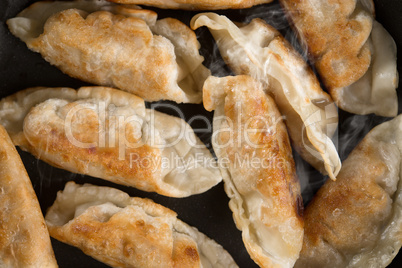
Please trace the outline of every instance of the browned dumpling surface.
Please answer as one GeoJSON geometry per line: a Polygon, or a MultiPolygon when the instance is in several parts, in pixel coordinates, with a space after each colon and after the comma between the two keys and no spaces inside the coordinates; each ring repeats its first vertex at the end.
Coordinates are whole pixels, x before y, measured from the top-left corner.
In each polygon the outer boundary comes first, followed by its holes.
{"type": "Polygon", "coordinates": [[[402,243],[402,181],[401,177],[402,129],[402,117],[401,115],[372,129],[346,159],[336,181],[327,181],[307,207],[305,214],[305,232],[302,251],[295,267],[386,267],[398,253],[402,243]]]}
{"type": "Polygon", "coordinates": [[[0,126],[0,267],[58,267],[52,248],[49,234],[40,207],[29,177],[17,151],[9,136],[3,126],[0,126]]]}
{"type": "Polygon", "coordinates": [[[273,99],[264,93],[261,84],[249,76],[240,76],[219,78],[210,76],[206,81],[204,88],[204,105],[207,110],[214,110],[214,118],[213,122],[214,134],[212,141],[225,184],[225,189],[230,199],[229,205],[232,211],[237,227],[241,230],[244,243],[252,259],[262,267],[292,267],[298,257],[302,245],[303,231],[303,204],[291,148],[285,125],[273,99]]]}
{"type": "Polygon", "coordinates": [[[141,5],[154,6],[159,8],[172,9],[199,10],[210,10],[233,9],[250,8],[252,6],[271,2],[274,0],[167,0],[169,1],[163,0],[111,0],[111,2],[119,3],[124,4],[136,4],[141,5]]]}
{"type": "Polygon", "coordinates": [[[237,75],[244,74],[252,76],[264,85],[263,89],[273,97],[282,115],[286,117],[285,122],[289,132],[289,136],[296,151],[308,162],[321,172],[327,174],[334,180],[341,167],[341,163],[335,145],[331,139],[338,125],[338,115],[336,106],[330,96],[323,91],[317,78],[304,60],[298,53],[285,39],[278,31],[261,19],[254,19],[246,25],[236,24],[226,17],[215,13],[200,13],[192,18],[191,27],[195,29],[206,25],[216,41],[220,52],[224,60],[237,75]]]}
{"type": "Polygon", "coordinates": [[[85,253],[113,267],[210,267],[233,268],[237,266],[230,254],[214,241],[201,233],[196,229],[179,220],[175,212],[148,199],[132,197],[121,191],[113,188],[90,185],[78,185],[73,182],[68,182],[65,187],[64,191],[58,193],[57,198],[46,214],[46,222],[52,237],[79,248],[85,253]]]}
{"type": "Polygon", "coordinates": [[[30,49],[41,54],[47,61],[61,69],[65,73],[73,77],[98,85],[115,87],[135,94],[148,101],[171,100],[178,102],[195,103],[200,103],[202,99],[201,91],[203,82],[210,73],[208,69],[202,65],[204,58],[198,53],[199,45],[195,33],[183,23],[173,18],[158,20],[155,12],[141,9],[135,6],[120,6],[104,1],[76,1],[64,2],[57,1],[53,2],[39,2],[35,3],[7,22],[11,32],[25,42],[30,49]]]}
{"type": "Polygon", "coordinates": [[[339,0],[333,1],[311,0],[282,0],[280,1],[292,22],[302,43],[306,46],[312,61],[334,100],[341,109],[358,114],[374,113],[383,116],[396,116],[398,108],[396,93],[396,88],[398,84],[398,76],[396,66],[396,45],[389,33],[374,19],[374,3],[370,0],[339,0]]]}
{"type": "Polygon", "coordinates": [[[16,145],[30,152],[38,158],[55,166],[76,173],[84,174],[147,191],[152,191],[166,196],[181,197],[204,192],[217,184],[221,181],[221,175],[210,152],[195,134],[193,130],[183,119],[145,108],[144,100],[134,95],[115,89],[103,87],[82,87],[77,91],[70,88],[31,88],[0,100],[0,122],[6,126],[16,145]]]}

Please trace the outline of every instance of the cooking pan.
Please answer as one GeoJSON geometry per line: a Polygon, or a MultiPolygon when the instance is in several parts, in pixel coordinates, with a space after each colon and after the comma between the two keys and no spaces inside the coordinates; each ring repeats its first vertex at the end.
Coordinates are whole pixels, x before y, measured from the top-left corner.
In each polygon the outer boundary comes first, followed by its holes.
{"type": "MultiPolygon", "coordinates": [[[[39,200],[43,213],[55,201],[57,191],[62,190],[66,182],[72,180],[78,183],[89,183],[105,186],[110,186],[123,190],[132,196],[147,197],[177,212],[180,219],[195,227],[220,244],[231,254],[240,267],[251,268],[257,266],[250,258],[242,242],[240,231],[236,229],[228,204],[229,200],[224,191],[222,182],[205,193],[181,199],[164,197],[157,194],[144,192],[91,177],[75,174],[52,167],[23,151],[19,151],[26,167],[39,200]]],[[[42,59],[41,55],[30,51],[25,44],[10,33],[5,23],[7,19],[11,18],[35,1],[29,0],[0,0],[0,97],[4,97],[27,87],[42,86],[54,87],[59,86],[77,88],[88,84],[70,77],[66,75],[42,59]]],[[[342,161],[372,127],[390,118],[377,117],[373,115],[359,116],[339,111],[340,118],[339,127],[335,138],[342,161]]],[[[247,21],[255,17],[261,17],[282,32],[289,41],[298,46],[277,1],[273,3],[242,10],[225,10],[217,12],[226,15],[233,20],[240,21],[247,21]]],[[[402,0],[379,0],[375,2],[376,10],[376,18],[392,35],[398,47],[398,52],[402,51],[402,0]]],[[[52,243],[58,263],[60,267],[107,267],[107,266],[87,256],[78,249],[52,239],[52,243]]],[[[206,58],[205,63],[215,75],[230,75],[230,71],[221,60],[212,38],[207,29],[202,28],[195,31],[202,46],[200,52],[206,58]]],[[[308,204],[313,195],[327,178],[322,176],[308,165],[295,153],[297,170],[302,186],[304,203],[308,204]]],[[[204,110],[202,105],[182,104],[174,104],[185,114],[185,119],[189,121],[194,115],[201,115],[211,121],[213,114],[204,110]]],[[[165,10],[150,8],[156,11],[160,18],[167,17],[175,17],[187,24],[197,12],[165,10]]],[[[211,149],[210,140],[211,133],[198,133],[200,138],[211,149]]],[[[402,267],[402,253],[399,253],[389,267],[402,267]]],[[[192,120],[191,125],[196,129],[205,129],[205,121],[192,120]]],[[[398,70],[401,71],[402,57],[398,59],[398,70]]],[[[170,114],[169,110],[158,108],[170,114]]],[[[402,104],[398,109],[401,114],[402,104]]],[[[399,102],[401,105],[401,98],[399,93],[399,102]]]]}

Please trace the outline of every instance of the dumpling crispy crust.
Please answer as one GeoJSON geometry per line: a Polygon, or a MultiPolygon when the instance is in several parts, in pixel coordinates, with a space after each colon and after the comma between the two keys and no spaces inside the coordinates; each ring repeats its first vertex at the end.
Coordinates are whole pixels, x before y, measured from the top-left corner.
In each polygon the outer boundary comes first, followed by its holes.
{"type": "MultiPolygon", "coordinates": [[[[71,120],[71,126],[66,126],[71,129],[71,136],[65,130],[65,126],[66,118],[60,118],[56,115],[55,111],[59,109],[64,110],[70,109],[83,110],[87,107],[76,104],[69,105],[65,102],[53,101],[47,101],[34,108],[26,117],[24,123],[24,134],[29,143],[29,151],[39,158],[59,168],[63,168],[76,173],[87,174],[99,177],[109,178],[117,183],[137,187],[146,191],[159,190],[163,192],[163,189],[159,189],[155,180],[161,176],[161,170],[156,166],[137,165],[129,162],[133,154],[139,159],[153,158],[158,164],[161,160],[161,151],[145,144],[133,149],[124,150],[124,155],[119,155],[119,143],[115,142],[115,146],[103,146],[99,145],[99,133],[102,127],[99,123],[97,114],[92,114],[89,112],[85,115],[81,114],[71,120]]],[[[136,134],[127,129],[128,134],[130,138],[136,134]]]]}
{"type": "Polygon", "coordinates": [[[58,267],[51,244],[50,238],[41,210],[40,206],[27,173],[19,155],[5,129],[0,125],[0,267],[58,267]]]}
{"type": "Polygon", "coordinates": [[[153,101],[165,98],[174,99],[184,98],[176,83],[178,76],[178,70],[175,58],[174,48],[167,39],[153,35],[145,21],[137,18],[128,18],[121,16],[117,16],[105,11],[90,14],[84,19],[78,10],[71,9],[57,14],[47,21],[43,35],[29,44],[30,48],[42,54],[48,61],[57,66],[64,72],[82,80],[101,85],[114,86],[127,90],[153,101]]]}
{"type": "Polygon", "coordinates": [[[402,183],[400,171],[401,166],[402,138],[401,131],[402,117],[398,116],[397,118],[376,127],[368,134],[352,152],[344,162],[343,167],[336,181],[327,181],[308,206],[305,213],[305,232],[302,251],[295,267],[386,267],[396,255],[402,245],[402,201],[401,197],[402,183]]]}
{"type": "Polygon", "coordinates": [[[394,41],[387,31],[374,19],[374,3],[370,0],[362,1],[346,0],[323,1],[319,0],[280,0],[298,35],[300,41],[304,45],[324,84],[339,107],[349,112],[359,114],[367,114],[374,113],[381,116],[396,116],[398,109],[396,90],[398,83],[398,75],[396,65],[396,46],[394,41]]]}
{"type": "Polygon", "coordinates": [[[146,108],[143,99],[116,89],[101,87],[84,87],[77,90],[62,88],[43,88],[29,89],[3,99],[0,103],[1,114],[0,119],[12,132],[14,142],[37,157],[59,168],[108,180],[113,182],[138,188],[145,191],[153,191],[167,196],[182,197],[206,191],[221,181],[220,173],[210,152],[195,134],[193,130],[184,120],[146,108]]]}
{"type": "Polygon", "coordinates": [[[220,245],[178,219],[176,213],[167,208],[155,203],[151,200],[132,197],[121,191],[113,188],[88,185],[77,185],[73,182],[68,182],[63,192],[59,192],[55,202],[46,215],[46,221],[52,236],[61,241],[80,248],[85,253],[113,267],[237,267],[232,258],[220,245]]]}
{"type": "Polygon", "coordinates": [[[111,0],[111,2],[119,3],[124,4],[133,4],[153,6],[160,8],[171,9],[199,10],[210,10],[231,9],[235,9],[248,8],[257,5],[271,2],[274,0],[167,0],[169,1],[163,0],[111,0]]]}
{"type": "Polygon", "coordinates": [[[199,53],[199,44],[195,34],[191,29],[181,22],[172,18],[160,21],[155,21],[157,16],[155,12],[134,7],[122,7],[101,0],[98,5],[94,2],[73,1],[69,3],[57,2],[40,2],[34,4],[7,22],[11,32],[24,41],[31,50],[41,53],[44,58],[70,76],[98,85],[115,87],[135,94],[148,101],[171,100],[178,102],[198,103],[202,100],[201,91],[203,82],[209,74],[209,70],[201,64],[204,59],[199,53]],[[42,8],[48,17],[37,19],[42,8]]]}
{"type": "Polygon", "coordinates": [[[214,133],[213,146],[218,158],[224,179],[226,192],[231,199],[230,204],[237,226],[242,232],[244,243],[252,259],[259,265],[263,267],[292,267],[298,256],[302,245],[303,229],[303,205],[300,193],[300,187],[296,172],[286,128],[272,98],[266,95],[258,82],[248,76],[237,76],[220,78],[212,77],[208,78],[204,86],[204,105],[209,110],[214,109],[214,133]]]}
{"type": "Polygon", "coordinates": [[[303,43],[307,44],[310,54],[327,87],[330,89],[347,86],[356,81],[366,72],[370,64],[371,58],[370,48],[366,42],[369,37],[372,28],[373,14],[360,6],[359,1],[350,1],[336,0],[334,1],[302,0],[295,1],[291,0],[281,0],[300,35],[303,43]]]}

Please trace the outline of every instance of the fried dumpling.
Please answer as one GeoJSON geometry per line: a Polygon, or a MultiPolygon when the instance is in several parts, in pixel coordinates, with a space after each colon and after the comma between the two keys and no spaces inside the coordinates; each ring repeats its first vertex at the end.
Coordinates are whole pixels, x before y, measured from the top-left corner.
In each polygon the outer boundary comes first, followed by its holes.
{"type": "Polygon", "coordinates": [[[397,116],[398,106],[396,90],[398,83],[398,75],[396,65],[396,46],[394,41],[387,31],[383,28],[381,24],[374,20],[374,7],[372,1],[362,1],[350,0],[334,1],[308,0],[282,0],[280,1],[291,20],[301,42],[306,48],[324,84],[339,107],[346,111],[357,114],[365,114],[374,113],[381,116],[397,116]]]}
{"type": "Polygon", "coordinates": [[[242,231],[242,235],[245,246],[251,257],[260,267],[293,267],[301,249],[303,234],[303,204],[291,148],[285,126],[272,98],[265,94],[260,83],[249,76],[244,76],[232,77],[209,77],[206,81],[204,87],[204,105],[207,110],[214,110],[213,128],[214,134],[212,141],[213,147],[217,157],[225,185],[225,190],[230,198],[229,205],[232,211],[237,227],[242,231]]]}
{"type": "Polygon", "coordinates": [[[73,182],[68,182],[64,190],[58,193],[56,201],[49,209],[45,217],[51,236],[61,241],[79,248],[88,255],[113,267],[210,267],[233,268],[237,266],[230,254],[214,241],[203,234],[196,229],[177,219],[177,214],[171,210],[148,199],[133,197],[117,189],[86,184],[78,185],[73,182]]]}
{"type": "Polygon", "coordinates": [[[199,53],[199,45],[195,33],[183,23],[175,19],[169,18],[158,20],[155,12],[141,9],[134,6],[121,6],[103,1],[72,1],[66,2],[56,1],[54,2],[36,2],[15,17],[7,21],[10,31],[27,44],[28,48],[41,54],[47,61],[61,69],[65,73],[73,77],[98,85],[115,87],[137,95],[148,101],[169,100],[188,103],[200,103],[202,99],[202,84],[210,73],[208,69],[202,65],[204,59],[199,53]]]}
{"type": "Polygon", "coordinates": [[[398,253],[402,243],[402,143],[402,115],[399,116],[372,129],[351,153],[345,161],[336,181],[327,181],[317,193],[307,208],[305,214],[305,231],[303,247],[295,267],[386,267],[398,253]]]}
{"type": "Polygon", "coordinates": [[[323,173],[328,173],[333,180],[339,171],[341,164],[336,148],[331,138],[337,128],[338,120],[338,115],[336,107],[329,95],[322,90],[316,77],[302,58],[281,35],[278,31],[260,19],[254,19],[250,23],[239,28],[226,17],[211,13],[202,13],[195,16],[191,22],[191,27],[195,29],[204,26],[208,27],[217,43],[222,57],[236,74],[246,74],[251,76],[263,83],[265,90],[273,96],[280,111],[286,118],[286,123],[290,138],[296,151],[308,162],[323,173]]]}
{"type": "Polygon", "coordinates": [[[0,122],[6,126],[16,145],[48,163],[75,173],[85,174],[143,190],[156,192],[163,195],[175,197],[182,197],[203,192],[218,184],[221,180],[220,173],[210,152],[195,134],[191,127],[182,119],[150,109],[146,109],[144,101],[136,96],[116,89],[101,87],[82,87],[78,91],[68,88],[34,88],[23,91],[2,99],[0,103],[0,122]]]}
{"type": "Polygon", "coordinates": [[[17,151],[9,136],[3,126],[0,126],[0,267],[58,267],[53,251],[48,230],[47,230],[40,206],[25,168],[17,151]]]}
{"type": "Polygon", "coordinates": [[[123,4],[136,4],[141,5],[154,6],[159,8],[170,9],[198,10],[211,10],[234,9],[238,9],[249,8],[256,5],[268,3],[272,2],[274,0],[213,0],[215,1],[208,0],[172,0],[168,1],[162,0],[109,0],[112,2],[123,4]]]}

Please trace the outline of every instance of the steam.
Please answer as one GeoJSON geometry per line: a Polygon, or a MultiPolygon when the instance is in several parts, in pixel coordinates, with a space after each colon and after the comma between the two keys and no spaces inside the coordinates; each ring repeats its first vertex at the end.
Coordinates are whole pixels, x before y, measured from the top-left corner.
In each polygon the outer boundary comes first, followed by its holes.
{"type": "Polygon", "coordinates": [[[350,117],[346,118],[346,120],[341,123],[340,128],[344,133],[340,136],[339,141],[339,151],[340,155],[344,160],[347,156],[353,149],[362,137],[367,130],[365,130],[365,126],[370,125],[370,118],[363,116],[355,115],[350,117]]]}
{"type": "Polygon", "coordinates": [[[311,60],[308,56],[308,52],[307,45],[304,43],[300,43],[295,33],[289,28],[288,28],[286,32],[284,34],[285,39],[287,39],[287,40],[298,53],[303,57],[304,61],[306,61],[316,74],[314,64],[311,64],[311,60]]]}
{"type": "MultiPolygon", "coordinates": [[[[285,14],[279,3],[275,2],[270,4],[258,5],[248,9],[238,10],[232,10],[214,11],[214,13],[227,16],[232,22],[243,24],[249,24],[252,20],[257,18],[262,19],[279,31],[291,44],[295,46],[302,55],[306,54],[297,41],[297,39],[291,31],[285,14]]],[[[205,57],[204,65],[211,70],[213,76],[222,77],[234,74],[224,62],[217,46],[213,38],[208,29],[202,27],[196,30],[197,38],[201,45],[200,54],[205,57]]]]}
{"type": "MultiPolygon", "coordinates": [[[[224,11],[217,11],[217,13],[228,16],[231,20],[246,24],[256,18],[261,18],[280,32],[308,63],[308,56],[306,47],[299,43],[298,38],[292,30],[285,14],[279,3],[277,1],[271,4],[260,5],[249,9],[224,11]]],[[[338,141],[339,145],[338,150],[342,160],[344,160],[362,138],[377,122],[370,116],[347,115],[339,127],[338,141]]],[[[224,76],[233,75],[233,73],[225,63],[214,40],[210,32],[205,26],[196,30],[197,38],[200,43],[200,54],[206,59],[203,63],[206,67],[210,69],[213,76],[223,77],[224,76]]],[[[309,202],[314,194],[328,178],[322,175],[303,160],[298,154],[294,152],[294,156],[297,171],[301,186],[302,194],[305,204],[309,202]]],[[[212,119],[212,113],[204,113],[198,106],[178,104],[173,104],[183,111],[184,119],[192,125],[195,130],[201,130],[195,133],[207,146],[211,151],[211,136],[213,131],[203,117],[196,117],[195,112],[200,113],[210,120],[212,119]],[[195,114],[189,115],[188,111],[195,114]]],[[[40,183],[39,191],[45,190],[50,187],[51,180],[47,179],[52,176],[52,168],[48,167],[37,160],[37,170],[39,171],[40,183]]],[[[188,13],[180,12],[176,16],[183,16],[187,19],[188,13]]],[[[162,111],[164,107],[152,107],[162,111]]],[[[175,116],[181,117],[181,115],[173,114],[175,116]]],[[[167,113],[172,114],[169,110],[167,113]]]]}
{"type": "MultiPolygon", "coordinates": [[[[340,116],[338,131],[334,135],[333,140],[337,140],[337,146],[340,157],[343,161],[348,157],[351,152],[367,134],[372,129],[377,125],[387,120],[387,118],[382,118],[371,115],[355,115],[339,110],[340,116]]],[[[296,163],[296,169],[300,182],[303,200],[305,205],[309,203],[318,189],[323,185],[328,178],[327,176],[323,176],[317,171],[305,162],[298,154],[294,152],[294,159],[296,163]]]]}
{"type": "Polygon", "coordinates": [[[377,125],[387,120],[387,118],[383,117],[377,117],[373,115],[353,115],[342,111],[343,118],[340,122],[339,129],[339,154],[342,160],[346,159],[349,154],[366,135],[373,128],[377,125]]]}
{"type": "Polygon", "coordinates": [[[209,30],[205,27],[202,27],[196,30],[196,32],[198,41],[201,43],[200,54],[205,58],[203,65],[207,67],[211,72],[212,75],[218,77],[222,77],[234,74],[232,72],[223,60],[218,47],[215,42],[209,30]]]}
{"type": "Polygon", "coordinates": [[[296,172],[299,179],[301,191],[303,202],[305,206],[310,202],[316,192],[325,182],[330,177],[326,176],[323,176],[319,171],[315,169],[305,161],[301,157],[298,153],[293,150],[293,154],[296,167],[296,172]]]}
{"type": "Polygon", "coordinates": [[[280,32],[289,30],[289,24],[285,14],[280,4],[278,3],[274,3],[270,5],[264,5],[258,6],[254,8],[253,12],[246,17],[244,23],[248,23],[253,19],[257,18],[261,18],[263,19],[269,24],[275,28],[280,32]]]}

